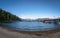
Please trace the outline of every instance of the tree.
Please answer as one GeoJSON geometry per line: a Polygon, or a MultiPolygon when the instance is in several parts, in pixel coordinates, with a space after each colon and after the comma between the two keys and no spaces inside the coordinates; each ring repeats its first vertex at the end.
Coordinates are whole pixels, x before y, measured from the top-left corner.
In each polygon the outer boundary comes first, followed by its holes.
{"type": "Polygon", "coordinates": [[[8,22],[17,21],[21,21],[21,18],[20,18],[15,15],[11,14],[11,13],[4,10],[0,9],[0,23],[1,21],[4,22],[8,22]]]}

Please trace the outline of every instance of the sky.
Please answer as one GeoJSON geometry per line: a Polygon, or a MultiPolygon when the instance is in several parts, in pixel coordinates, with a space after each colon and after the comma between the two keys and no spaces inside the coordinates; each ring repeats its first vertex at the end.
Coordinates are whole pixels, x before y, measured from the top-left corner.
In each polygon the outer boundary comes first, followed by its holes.
{"type": "Polygon", "coordinates": [[[53,18],[54,17],[55,18],[59,16],[60,16],[60,1],[58,0],[0,0],[0,8],[2,8],[2,9],[12,13],[13,14],[21,18],[53,18]]]}

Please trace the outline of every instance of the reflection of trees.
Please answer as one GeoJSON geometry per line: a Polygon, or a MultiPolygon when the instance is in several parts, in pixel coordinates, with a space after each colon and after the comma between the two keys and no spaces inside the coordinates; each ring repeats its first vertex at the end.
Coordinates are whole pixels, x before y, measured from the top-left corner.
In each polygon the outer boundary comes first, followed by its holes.
{"type": "Polygon", "coordinates": [[[13,21],[20,21],[22,20],[15,15],[13,15],[9,12],[5,11],[1,9],[0,10],[0,22],[6,21],[4,22],[13,21]]]}

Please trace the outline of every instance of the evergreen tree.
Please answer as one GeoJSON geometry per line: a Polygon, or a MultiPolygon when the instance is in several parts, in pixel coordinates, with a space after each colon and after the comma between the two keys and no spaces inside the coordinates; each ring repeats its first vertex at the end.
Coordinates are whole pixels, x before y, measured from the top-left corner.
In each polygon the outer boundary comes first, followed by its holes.
{"type": "Polygon", "coordinates": [[[15,15],[11,14],[11,13],[4,10],[0,9],[0,22],[8,22],[17,21],[21,21],[21,18],[20,18],[15,15]]]}

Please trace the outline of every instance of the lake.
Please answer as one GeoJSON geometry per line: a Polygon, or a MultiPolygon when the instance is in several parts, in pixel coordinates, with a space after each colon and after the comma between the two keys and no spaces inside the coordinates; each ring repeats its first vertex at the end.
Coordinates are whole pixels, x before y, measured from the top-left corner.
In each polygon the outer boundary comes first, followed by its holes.
{"type": "Polygon", "coordinates": [[[51,23],[53,24],[48,24],[40,22],[14,22],[12,23],[0,23],[0,26],[6,27],[11,29],[23,31],[41,31],[54,30],[60,28],[59,22],[58,24],[51,23]]]}

